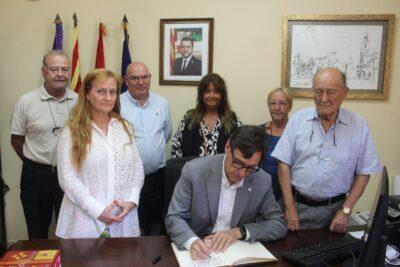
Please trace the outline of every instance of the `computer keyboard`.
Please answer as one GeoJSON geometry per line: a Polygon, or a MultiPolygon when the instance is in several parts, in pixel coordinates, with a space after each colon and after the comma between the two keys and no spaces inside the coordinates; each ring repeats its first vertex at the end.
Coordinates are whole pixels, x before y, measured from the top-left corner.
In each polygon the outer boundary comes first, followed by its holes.
{"type": "Polygon", "coordinates": [[[283,258],[297,266],[311,267],[312,266],[321,266],[326,265],[327,262],[338,259],[341,259],[353,254],[356,255],[360,254],[361,249],[365,242],[365,241],[355,238],[348,234],[347,233],[344,237],[330,241],[325,241],[320,243],[297,249],[290,250],[281,255],[283,258]]]}

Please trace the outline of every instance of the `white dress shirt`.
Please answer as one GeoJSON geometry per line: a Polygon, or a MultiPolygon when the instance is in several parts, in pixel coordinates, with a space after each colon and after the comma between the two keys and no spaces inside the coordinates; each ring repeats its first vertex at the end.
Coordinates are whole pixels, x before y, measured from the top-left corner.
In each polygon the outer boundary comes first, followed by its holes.
{"type": "MultiPolygon", "coordinates": [[[[57,146],[58,174],[60,185],[65,193],[61,208],[56,231],[57,236],[63,238],[98,238],[105,228],[105,224],[97,219],[103,211],[113,200],[130,201],[139,205],[139,197],[144,179],[143,166],[133,136],[131,145],[128,134],[124,130],[122,123],[113,117],[109,123],[107,136],[94,124],[92,124],[92,141],[88,148],[87,154],[79,173],[72,165],[71,157],[72,143],[72,137],[69,127],[65,127],[62,132],[57,146]]],[[[140,236],[137,208],[133,208],[126,216],[121,223],[114,223],[110,225],[110,237],[125,237],[140,236]]]]}
{"type": "MultiPolygon", "coordinates": [[[[220,195],[218,209],[218,214],[213,229],[213,233],[224,231],[231,229],[231,220],[234,204],[237,189],[243,186],[243,178],[242,180],[231,185],[228,180],[224,169],[226,154],[223,161],[222,171],[222,175],[220,195]]],[[[189,251],[190,247],[195,240],[200,239],[197,237],[193,237],[184,242],[184,247],[189,251]]],[[[246,228],[247,235],[246,236],[246,240],[250,240],[250,234],[246,228]]]]}
{"type": "Polygon", "coordinates": [[[232,214],[237,188],[241,188],[243,184],[243,180],[242,180],[231,185],[228,181],[224,169],[225,158],[224,160],[222,174],[221,188],[220,192],[220,196],[218,208],[218,213],[215,224],[213,229],[213,233],[227,230],[231,229],[231,220],[232,214]]]}

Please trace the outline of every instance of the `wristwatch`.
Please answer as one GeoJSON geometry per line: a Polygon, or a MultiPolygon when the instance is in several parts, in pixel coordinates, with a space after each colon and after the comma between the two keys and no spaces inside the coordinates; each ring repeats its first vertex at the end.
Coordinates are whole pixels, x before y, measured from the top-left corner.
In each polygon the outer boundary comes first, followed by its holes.
{"type": "Polygon", "coordinates": [[[342,209],[343,213],[347,214],[345,215],[350,215],[352,211],[351,208],[343,206],[342,209]]]}
{"type": "Polygon", "coordinates": [[[245,226],[243,225],[241,225],[240,228],[240,232],[242,236],[242,237],[238,239],[240,240],[245,240],[247,236],[247,231],[245,226]]]}

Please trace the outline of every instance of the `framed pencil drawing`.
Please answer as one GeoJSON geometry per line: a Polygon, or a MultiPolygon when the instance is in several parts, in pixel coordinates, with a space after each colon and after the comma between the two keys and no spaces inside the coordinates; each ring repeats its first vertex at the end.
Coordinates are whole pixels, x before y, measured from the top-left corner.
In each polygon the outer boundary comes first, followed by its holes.
{"type": "Polygon", "coordinates": [[[165,85],[197,85],[203,76],[212,71],[213,49],[213,18],[204,18],[192,19],[160,19],[160,72],[159,83],[165,85]]]}
{"type": "Polygon", "coordinates": [[[294,96],[301,97],[312,97],[312,80],[317,70],[324,67],[336,67],[345,73],[350,91],[346,98],[371,99],[387,99],[389,88],[393,33],[394,15],[319,15],[315,16],[307,15],[292,15],[283,17],[282,60],[282,66],[281,81],[283,85],[291,89],[294,96]]]}

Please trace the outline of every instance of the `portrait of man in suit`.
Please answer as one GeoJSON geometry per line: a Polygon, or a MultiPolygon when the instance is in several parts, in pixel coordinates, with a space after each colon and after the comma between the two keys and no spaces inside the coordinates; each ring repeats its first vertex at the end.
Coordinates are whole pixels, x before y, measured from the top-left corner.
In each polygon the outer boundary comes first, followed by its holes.
{"type": "Polygon", "coordinates": [[[192,259],[206,259],[211,253],[225,251],[235,240],[241,240],[249,242],[274,240],[283,237],[287,231],[283,214],[273,195],[270,175],[261,170],[259,164],[265,151],[264,131],[258,126],[241,126],[233,132],[226,144],[224,154],[203,157],[187,162],[183,168],[181,176],[175,188],[165,220],[167,231],[174,243],[180,248],[184,247],[189,251],[192,259]]]}
{"type": "Polygon", "coordinates": [[[173,75],[202,75],[202,61],[197,58],[193,55],[194,39],[188,36],[186,36],[181,39],[179,53],[180,51],[181,56],[174,61],[173,68],[173,75]]]}

